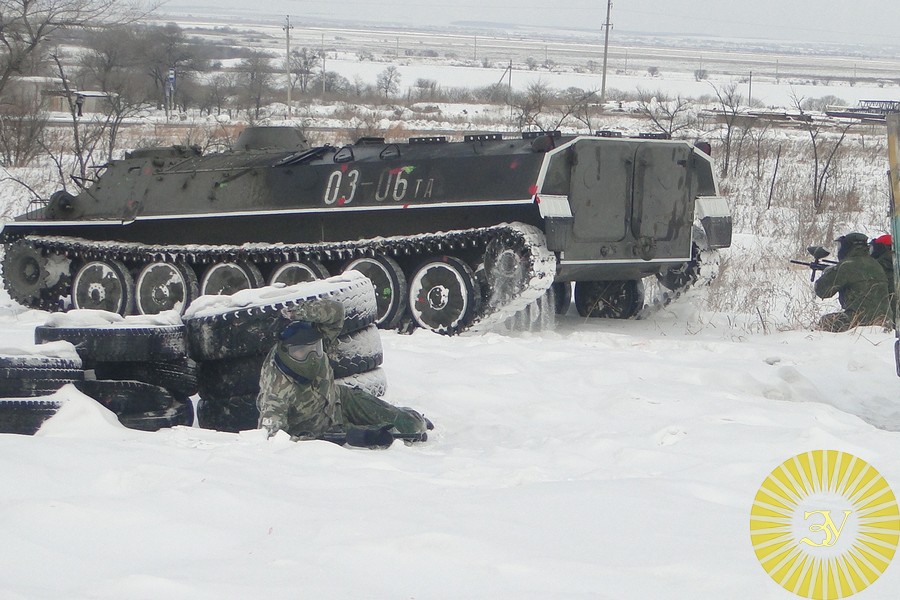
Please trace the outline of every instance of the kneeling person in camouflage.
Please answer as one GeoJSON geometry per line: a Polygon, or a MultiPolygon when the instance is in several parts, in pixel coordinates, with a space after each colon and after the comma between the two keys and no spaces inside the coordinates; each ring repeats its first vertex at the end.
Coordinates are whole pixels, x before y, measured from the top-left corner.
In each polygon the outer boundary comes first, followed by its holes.
{"type": "Polygon", "coordinates": [[[323,339],[333,341],[343,328],[344,306],[332,300],[319,299],[284,308],[281,313],[291,320],[268,355],[262,367],[257,405],[260,413],[259,427],[267,430],[270,437],[280,430],[289,434],[293,440],[328,439],[359,446],[378,447],[390,446],[396,434],[406,439],[424,439],[430,422],[413,409],[396,407],[365,391],[335,383],[332,368],[323,346],[323,339]]]}

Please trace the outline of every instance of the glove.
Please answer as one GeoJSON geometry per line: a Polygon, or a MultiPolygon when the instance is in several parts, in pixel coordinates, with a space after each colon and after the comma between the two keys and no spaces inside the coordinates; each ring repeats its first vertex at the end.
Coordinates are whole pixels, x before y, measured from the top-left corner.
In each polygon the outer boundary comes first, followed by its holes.
{"type": "Polygon", "coordinates": [[[378,448],[387,448],[391,446],[394,440],[394,437],[390,430],[393,426],[390,424],[379,427],[349,427],[346,434],[346,443],[351,446],[357,447],[378,448]]]}

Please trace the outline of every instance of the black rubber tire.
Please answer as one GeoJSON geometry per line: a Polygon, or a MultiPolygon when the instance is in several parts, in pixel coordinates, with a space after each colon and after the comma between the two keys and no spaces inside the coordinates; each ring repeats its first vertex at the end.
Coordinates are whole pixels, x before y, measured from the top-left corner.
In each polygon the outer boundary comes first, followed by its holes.
{"type": "Polygon", "coordinates": [[[335,379],[369,371],[379,367],[383,361],[383,351],[380,333],[377,327],[373,324],[363,329],[340,336],[333,342],[328,343],[325,348],[333,370],[335,379]]]}
{"type": "Polygon", "coordinates": [[[182,325],[168,326],[140,327],[61,327],[39,326],[35,328],[35,342],[39,344],[54,341],[67,340],[76,346],[76,350],[84,363],[86,369],[99,362],[138,361],[164,361],[182,358],[186,352],[185,329],[182,325]]]}
{"type": "Polygon", "coordinates": [[[88,262],[80,267],[73,278],[71,295],[73,307],[77,309],[84,309],[103,310],[123,315],[129,314],[133,311],[134,291],[134,282],[130,273],[122,262],[111,259],[107,259],[88,262]]]}
{"type": "Polygon", "coordinates": [[[420,265],[415,272],[409,284],[409,314],[419,326],[436,333],[451,335],[468,326],[479,312],[482,293],[473,271],[465,262],[453,256],[441,256],[431,258],[420,265]]]}
{"type": "MultiPolygon", "coordinates": [[[[198,424],[201,428],[212,429],[234,433],[245,430],[258,428],[259,412],[256,404],[257,394],[251,394],[212,396],[201,396],[197,406],[197,418],[198,424]]],[[[364,390],[378,397],[383,396],[387,388],[387,382],[383,369],[379,368],[372,371],[334,380],[336,383],[364,390]]]]}
{"type": "Polygon", "coordinates": [[[346,377],[335,379],[335,383],[363,390],[375,396],[380,397],[384,395],[387,389],[387,381],[386,374],[383,368],[378,368],[373,370],[346,377]]]}
{"type": "Polygon", "coordinates": [[[376,324],[379,328],[388,329],[396,327],[405,313],[407,305],[407,297],[408,291],[406,277],[398,263],[393,259],[387,256],[376,254],[377,255],[358,258],[347,263],[343,268],[343,272],[354,270],[362,273],[371,281],[375,297],[377,308],[376,324]]]}
{"type": "Polygon", "coordinates": [[[636,315],[643,308],[643,284],[641,280],[619,280],[615,281],[586,281],[577,282],[575,286],[575,302],[579,315],[583,317],[628,319],[636,315]]]}
{"type": "Polygon", "coordinates": [[[193,405],[188,398],[179,399],[175,398],[170,406],[164,409],[134,414],[118,415],[119,422],[127,428],[144,431],[157,431],[163,428],[168,428],[176,426],[184,426],[189,427],[193,425],[194,417],[193,405]]]}
{"type": "Polygon", "coordinates": [[[45,421],[56,413],[62,404],[58,401],[38,399],[34,400],[0,400],[0,434],[9,434],[32,435],[37,432],[45,421]]]}
{"type": "Polygon", "coordinates": [[[191,425],[193,421],[193,412],[190,408],[190,402],[184,399],[177,399],[164,388],[137,381],[103,380],[86,380],[74,383],[78,390],[92,398],[116,414],[122,424],[127,427],[147,431],[155,431],[163,427],[170,427],[176,425],[191,425]]]}
{"type": "Polygon", "coordinates": [[[320,280],[329,277],[329,273],[326,267],[320,262],[314,259],[308,259],[300,261],[294,261],[275,266],[268,280],[268,285],[274,285],[280,283],[287,285],[294,285],[298,283],[316,280],[320,280]]]}
{"type": "Polygon", "coordinates": [[[0,369],[26,369],[30,368],[51,369],[58,369],[80,371],[82,366],[81,360],[77,358],[69,359],[39,355],[0,355],[0,369]]]}
{"type": "Polygon", "coordinates": [[[4,388],[8,381],[19,379],[68,379],[75,380],[84,378],[84,372],[80,369],[66,369],[35,367],[22,367],[20,368],[0,368],[0,389],[4,388]]]}
{"type": "Polygon", "coordinates": [[[0,383],[0,397],[7,398],[28,398],[42,396],[51,394],[69,383],[75,383],[83,379],[83,372],[78,375],[78,378],[34,378],[8,379],[0,383]]]}
{"type": "Polygon", "coordinates": [[[254,264],[244,261],[224,262],[211,265],[205,272],[199,285],[200,295],[231,295],[244,289],[259,288],[264,284],[264,280],[258,268],[254,264]]]}
{"type": "Polygon", "coordinates": [[[93,370],[96,378],[102,380],[130,380],[146,383],[164,388],[176,397],[188,397],[198,393],[198,364],[189,358],[185,357],[180,359],[169,361],[153,361],[103,362],[95,364],[93,370]]]}
{"type": "Polygon", "coordinates": [[[267,354],[277,340],[280,333],[289,322],[280,312],[281,307],[319,298],[328,298],[344,304],[345,314],[342,334],[359,330],[374,322],[376,314],[376,303],[369,280],[361,276],[348,277],[340,276],[310,284],[316,292],[308,296],[300,295],[293,300],[274,304],[254,306],[206,317],[193,317],[185,320],[189,355],[198,362],[267,354]],[[328,291],[322,292],[323,286],[330,283],[328,291]]]}
{"type": "MultiPolygon", "coordinates": [[[[239,396],[259,393],[260,372],[267,354],[203,362],[198,363],[198,393],[204,397],[239,396]]],[[[326,348],[327,353],[336,379],[370,371],[379,367],[384,359],[379,329],[373,324],[366,328],[341,336],[326,348]]]]}
{"type": "Polygon", "coordinates": [[[249,395],[218,397],[214,398],[201,396],[197,408],[197,419],[199,427],[207,429],[236,433],[240,431],[258,428],[259,414],[256,404],[256,394],[249,395]]]}
{"type": "Polygon", "coordinates": [[[135,280],[135,310],[137,314],[156,314],[169,310],[176,310],[183,314],[188,305],[199,296],[199,284],[195,273],[192,268],[184,264],[168,262],[153,262],[144,266],[135,280]]]}
{"type": "Polygon", "coordinates": [[[555,310],[557,315],[565,315],[568,311],[571,305],[572,299],[572,286],[571,282],[557,282],[552,285],[553,296],[555,305],[555,310]]]}
{"type": "Polygon", "coordinates": [[[213,361],[205,361],[198,363],[198,392],[202,398],[210,398],[227,397],[231,395],[240,396],[257,395],[259,390],[260,371],[267,355],[257,355],[248,357],[243,357],[213,361]]]}

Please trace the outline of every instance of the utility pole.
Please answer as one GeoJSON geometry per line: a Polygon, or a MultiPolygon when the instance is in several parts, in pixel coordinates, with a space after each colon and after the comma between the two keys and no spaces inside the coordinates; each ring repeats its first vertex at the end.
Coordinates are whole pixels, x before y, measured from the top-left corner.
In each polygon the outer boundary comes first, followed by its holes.
{"type": "Polygon", "coordinates": [[[752,70],[750,70],[749,75],[748,96],[748,106],[752,108],[752,70]]]}
{"type": "Polygon", "coordinates": [[[325,99],[326,85],[326,69],[325,62],[324,39],[324,34],[323,32],[321,39],[322,68],[322,98],[325,99]]]}
{"type": "Polygon", "coordinates": [[[291,100],[291,80],[290,57],[290,32],[293,27],[290,22],[290,17],[288,14],[285,19],[285,24],[282,29],[286,32],[286,45],[285,68],[287,83],[287,115],[290,119],[292,115],[291,100]]]}
{"type": "Polygon", "coordinates": [[[601,110],[605,101],[606,81],[608,57],[608,48],[609,32],[611,27],[610,18],[612,0],[608,0],[606,18],[604,26],[605,33],[604,46],[601,91],[600,100],[601,110]]]}

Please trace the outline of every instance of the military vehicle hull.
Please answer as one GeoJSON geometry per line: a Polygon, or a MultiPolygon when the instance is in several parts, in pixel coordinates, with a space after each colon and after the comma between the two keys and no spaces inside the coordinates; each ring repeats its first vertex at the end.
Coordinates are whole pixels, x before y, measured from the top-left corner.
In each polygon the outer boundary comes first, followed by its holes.
{"type": "Polygon", "coordinates": [[[240,288],[326,276],[350,267],[364,271],[382,293],[379,324],[392,327],[408,316],[420,325],[446,334],[505,317],[543,295],[555,281],[558,291],[574,280],[579,311],[592,316],[630,316],[641,305],[636,283],[651,274],[673,287],[690,282],[698,251],[729,246],[732,229],[727,203],[719,198],[710,157],[689,144],[675,141],[543,134],[511,139],[498,135],[467,136],[464,142],[449,142],[442,138],[414,138],[403,144],[368,138],[352,146],[311,148],[280,128],[247,129],[232,152],[207,155],[182,147],[143,149],[110,164],[94,183],[76,195],[58,191],[43,205],[6,225],[1,235],[7,250],[2,274],[12,297],[24,304],[49,309],[72,307],[112,309],[120,313],[183,309],[197,294],[231,293],[240,288]]]}

